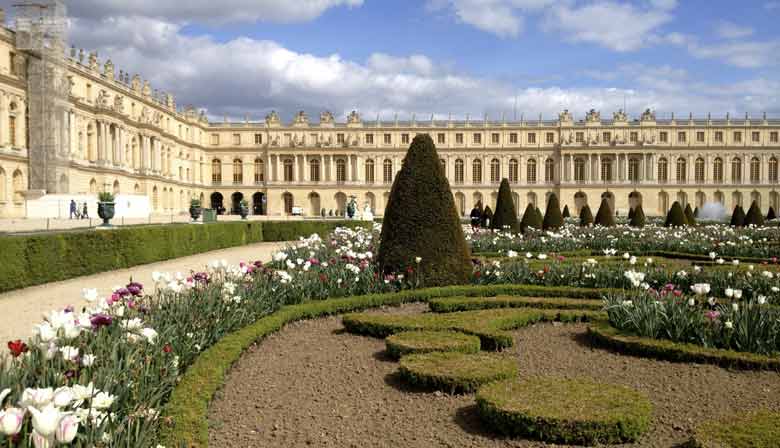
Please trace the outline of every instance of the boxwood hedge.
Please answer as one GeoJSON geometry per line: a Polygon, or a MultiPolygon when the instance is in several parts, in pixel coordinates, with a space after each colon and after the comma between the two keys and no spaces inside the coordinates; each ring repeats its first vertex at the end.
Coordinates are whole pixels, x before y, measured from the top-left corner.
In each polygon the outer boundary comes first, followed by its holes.
{"type": "Polygon", "coordinates": [[[476,391],[480,386],[492,382],[516,377],[519,373],[516,359],[511,355],[496,353],[487,353],[433,352],[429,353],[407,355],[401,358],[398,371],[401,378],[406,382],[414,386],[438,390],[450,393],[470,393],[476,391]]]}

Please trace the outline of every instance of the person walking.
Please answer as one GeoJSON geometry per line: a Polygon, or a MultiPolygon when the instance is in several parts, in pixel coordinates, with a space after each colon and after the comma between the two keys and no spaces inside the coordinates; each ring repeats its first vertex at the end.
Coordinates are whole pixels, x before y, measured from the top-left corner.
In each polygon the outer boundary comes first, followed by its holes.
{"type": "Polygon", "coordinates": [[[76,201],[72,199],[70,202],[69,209],[70,215],[69,213],[70,218],[68,219],[73,219],[75,214],[77,220],[79,217],[77,211],[77,206],[76,201]]]}
{"type": "Polygon", "coordinates": [[[82,219],[88,219],[89,217],[88,211],[88,207],[86,202],[84,202],[83,206],[82,219]]]}
{"type": "Polygon", "coordinates": [[[478,206],[475,205],[470,214],[471,223],[472,229],[476,230],[476,229],[480,227],[482,214],[478,206]]]}

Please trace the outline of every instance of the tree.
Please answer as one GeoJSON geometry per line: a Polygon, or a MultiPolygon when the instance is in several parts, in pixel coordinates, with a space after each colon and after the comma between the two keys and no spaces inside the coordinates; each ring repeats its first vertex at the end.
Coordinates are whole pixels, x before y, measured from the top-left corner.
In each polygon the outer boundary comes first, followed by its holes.
{"type": "Polygon", "coordinates": [[[563,216],[562,216],[557,195],[553,193],[549,197],[542,227],[544,230],[561,228],[563,225],[563,216]]]}
{"type": "Polygon", "coordinates": [[[646,220],[641,204],[638,204],[633,210],[633,214],[628,224],[632,227],[636,227],[640,228],[645,226],[646,220]]]}
{"type": "Polygon", "coordinates": [[[580,217],[580,226],[584,227],[588,227],[593,225],[594,219],[591,211],[588,205],[584,205],[581,209],[579,219],[580,217]]]}
{"type": "Polygon", "coordinates": [[[488,225],[492,222],[494,215],[490,207],[489,206],[485,206],[481,216],[481,226],[484,228],[488,227],[488,225]]]}
{"type": "Polygon", "coordinates": [[[666,220],[664,226],[667,227],[682,227],[688,225],[688,222],[686,218],[685,213],[681,205],[678,201],[675,201],[670,209],[667,214],[666,220]]]}
{"type": "Polygon", "coordinates": [[[563,212],[562,210],[562,215],[564,219],[569,218],[571,217],[568,205],[564,205],[563,212]]]}
{"type": "Polygon", "coordinates": [[[378,255],[378,265],[383,273],[403,272],[410,268],[417,272],[422,286],[438,286],[467,283],[472,272],[472,265],[469,251],[449,184],[440,167],[440,160],[431,136],[424,134],[415,137],[402,163],[401,169],[394,181],[384,216],[378,255]]]}
{"type": "Polygon", "coordinates": [[[731,219],[730,224],[733,227],[743,227],[745,224],[745,214],[743,208],[738,204],[734,209],[731,219]]]}
{"type": "Polygon", "coordinates": [[[537,217],[536,210],[533,204],[529,203],[526,208],[520,223],[521,232],[525,233],[526,229],[529,228],[540,229],[542,225],[542,221],[537,217]]]}
{"type": "Polygon", "coordinates": [[[776,213],[773,207],[771,206],[770,205],[766,218],[767,221],[776,219],[777,218],[776,213]]]}
{"type": "Polygon", "coordinates": [[[688,203],[685,208],[684,210],[684,214],[686,219],[687,224],[691,226],[695,226],[696,225],[696,221],[693,210],[692,209],[690,205],[690,203],[688,203]]]}
{"type": "Polygon", "coordinates": [[[602,201],[596,215],[595,219],[594,224],[606,227],[613,227],[616,225],[615,218],[608,201],[606,198],[602,198],[602,201]]]}
{"type": "Polygon", "coordinates": [[[511,188],[508,179],[504,178],[501,182],[498,194],[495,211],[491,224],[491,228],[501,230],[506,228],[514,232],[519,231],[519,226],[514,201],[512,197],[511,188]]]}
{"type": "Polygon", "coordinates": [[[760,209],[758,205],[757,201],[753,201],[745,217],[744,225],[763,226],[764,224],[764,218],[760,209]]]}

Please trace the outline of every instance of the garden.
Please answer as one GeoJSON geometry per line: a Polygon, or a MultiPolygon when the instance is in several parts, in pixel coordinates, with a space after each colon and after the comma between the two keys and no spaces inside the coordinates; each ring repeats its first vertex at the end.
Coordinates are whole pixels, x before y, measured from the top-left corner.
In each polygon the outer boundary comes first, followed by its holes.
{"type": "Polygon", "coordinates": [[[251,260],[234,267],[216,260],[197,273],[156,273],[151,279],[134,279],[106,295],[84,288],[89,307],[48,312],[30,340],[9,341],[0,366],[0,446],[152,447],[209,446],[499,446],[582,445],[772,447],[780,440],[780,230],[754,206],[728,223],[697,222],[696,211],[675,202],[665,220],[646,219],[639,205],[626,220],[617,221],[605,201],[594,217],[587,206],[574,218],[551,197],[544,212],[530,205],[518,220],[508,182],[502,182],[495,208],[479,226],[461,225],[432,140],[417,136],[394,183],[382,224],[340,227],[328,233],[305,235],[265,263],[251,260]]]}

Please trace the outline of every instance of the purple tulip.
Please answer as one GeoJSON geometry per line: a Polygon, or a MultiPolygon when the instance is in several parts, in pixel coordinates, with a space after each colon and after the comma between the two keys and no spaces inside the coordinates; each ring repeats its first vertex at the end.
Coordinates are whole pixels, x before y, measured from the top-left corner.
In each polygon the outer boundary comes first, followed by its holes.
{"type": "Polygon", "coordinates": [[[91,317],[90,321],[93,327],[97,329],[103,326],[107,326],[111,325],[112,321],[112,317],[106,314],[99,313],[101,314],[96,314],[91,317]]]}
{"type": "Polygon", "coordinates": [[[136,296],[141,296],[143,293],[143,285],[137,282],[132,282],[127,285],[127,289],[130,293],[131,295],[136,296]]]}

